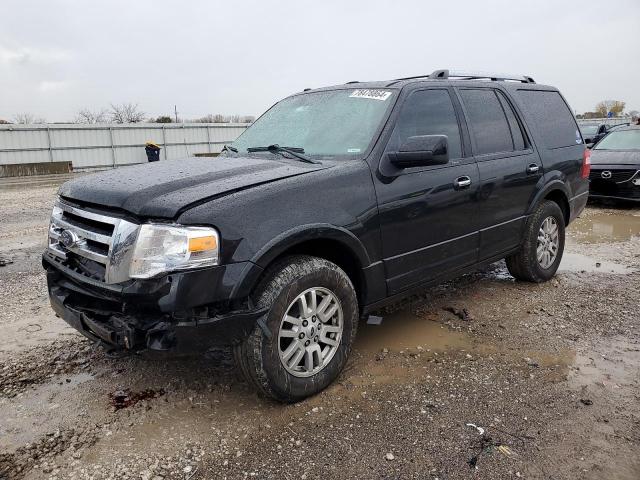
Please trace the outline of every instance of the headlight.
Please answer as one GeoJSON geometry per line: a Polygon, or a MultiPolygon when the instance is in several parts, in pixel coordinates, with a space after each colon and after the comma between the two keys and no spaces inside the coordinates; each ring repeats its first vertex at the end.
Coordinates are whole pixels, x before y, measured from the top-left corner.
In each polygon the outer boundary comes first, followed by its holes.
{"type": "Polygon", "coordinates": [[[163,273],[173,271],[214,265],[218,265],[219,255],[219,237],[216,229],[203,227],[186,227],[158,224],[144,224],[140,227],[130,267],[130,278],[150,278],[163,273]]]}

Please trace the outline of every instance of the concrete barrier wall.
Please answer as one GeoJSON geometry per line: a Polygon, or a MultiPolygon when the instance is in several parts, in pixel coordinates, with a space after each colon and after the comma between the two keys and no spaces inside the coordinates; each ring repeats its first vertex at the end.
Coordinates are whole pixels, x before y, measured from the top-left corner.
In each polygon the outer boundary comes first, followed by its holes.
{"type": "Polygon", "coordinates": [[[74,125],[49,124],[41,125],[0,125],[0,165],[51,163],[56,162],[71,162],[74,170],[107,168],[147,162],[144,147],[145,142],[151,141],[162,147],[160,160],[182,158],[199,154],[214,154],[220,152],[224,144],[232,141],[243,132],[248,124],[216,124],[196,123],[194,124],[172,124],[74,125]]]}
{"type": "Polygon", "coordinates": [[[72,169],[71,162],[41,162],[39,163],[25,163],[0,165],[0,178],[7,177],[42,175],[71,173],[72,169]]]}

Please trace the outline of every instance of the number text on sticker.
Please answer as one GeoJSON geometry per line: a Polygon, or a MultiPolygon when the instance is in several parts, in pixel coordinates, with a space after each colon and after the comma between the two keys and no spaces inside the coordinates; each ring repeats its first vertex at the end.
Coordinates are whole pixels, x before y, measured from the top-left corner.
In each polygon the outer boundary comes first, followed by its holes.
{"type": "Polygon", "coordinates": [[[391,95],[390,91],[371,89],[358,89],[353,92],[349,97],[360,98],[373,99],[377,100],[384,101],[391,95]]]}

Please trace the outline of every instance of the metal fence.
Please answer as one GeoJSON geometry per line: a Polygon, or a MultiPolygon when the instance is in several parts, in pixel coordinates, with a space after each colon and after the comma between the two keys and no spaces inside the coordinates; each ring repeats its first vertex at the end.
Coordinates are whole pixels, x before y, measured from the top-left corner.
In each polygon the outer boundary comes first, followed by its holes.
{"type": "Polygon", "coordinates": [[[98,124],[94,125],[56,124],[32,125],[0,125],[0,165],[66,161],[71,162],[75,170],[106,168],[147,162],[144,148],[145,142],[150,141],[162,147],[160,159],[173,159],[202,154],[219,153],[224,144],[233,141],[245,130],[248,124],[218,124],[199,123],[195,124],[132,124],[114,125],[98,124]]]}
{"type": "Polygon", "coordinates": [[[604,124],[610,126],[625,124],[631,123],[632,120],[631,117],[608,117],[604,118],[577,119],[578,126],[596,125],[600,125],[604,124]]]}

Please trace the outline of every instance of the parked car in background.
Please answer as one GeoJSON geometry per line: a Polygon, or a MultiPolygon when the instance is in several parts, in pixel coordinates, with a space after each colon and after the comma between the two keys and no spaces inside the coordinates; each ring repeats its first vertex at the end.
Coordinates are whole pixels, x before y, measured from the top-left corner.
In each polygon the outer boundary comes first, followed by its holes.
{"type": "Polygon", "coordinates": [[[580,125],[579,128],[585,143],[589,149],[602,138],[606,135],[607,131],[607,125],[603,124],[599,125],[580,125]]]}
{"type": "Polygon", "coordinates": [[[596,144],[591,151],[590,198],[604,198],[624,200],[640,201],[640,126],[617,127],[596,144]]]}
{"type": "Polygon", "coordinates": [[[536,84],[531,77],[460,73],[438,70],[429,75],[376,82],[355,82],[297,93],[275,104],[214,160],[195,158],[136,166],[80,177],[63,185],[52,213],[48,247],[43,256],[51,304],[60,317],[94,341],[127,351],[208,348],[216,344],[233,344],[236,361],[250,384],[265,395],[287,402],[300,400],[329,386],[346,364],[361,318],[418,290],[504,258],[512,275],[519,280],[544,283],[555,275],[563,254],[566,226],[583,210],[588,198],[589,157],[571,110],[557,88],[536,84]]]}
{"type": "Polygon", "coordinates": [[[619,128],[630,125],[628,122],[624,124],[612,125],[603,124],[597,125],[583,125],[579,126],[584,141],[588,148],[592,148],[595,144],[604,138],[609,132],[614,131],[619,128]]]}

